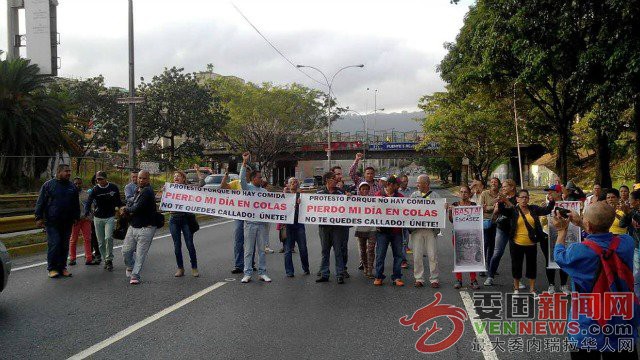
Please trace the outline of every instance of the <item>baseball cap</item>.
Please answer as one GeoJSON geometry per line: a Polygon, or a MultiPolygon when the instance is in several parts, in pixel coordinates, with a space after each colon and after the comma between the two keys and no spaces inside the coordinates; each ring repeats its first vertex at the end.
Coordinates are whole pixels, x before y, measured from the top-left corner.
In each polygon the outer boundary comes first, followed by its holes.
{"type": "Polygon", "coordinates": [[[561,185],[557,184],[553,184],[555,185],[550,185],[550,186],[542,190],[545,191],[552,191],[560,193],[561,191],[561,185]]]}
{"type": "Polygon", "coordinates": [[[370,187],[370,184],[364,181],[362,182],[358,185],[358,191],[362,186],[366,186],[370,187]]]}
{"type": "Polygon", "coordinates": [[[388,178],[386,177],[381,177],[379,180],[383,181],[388,182],[388,178]]]}

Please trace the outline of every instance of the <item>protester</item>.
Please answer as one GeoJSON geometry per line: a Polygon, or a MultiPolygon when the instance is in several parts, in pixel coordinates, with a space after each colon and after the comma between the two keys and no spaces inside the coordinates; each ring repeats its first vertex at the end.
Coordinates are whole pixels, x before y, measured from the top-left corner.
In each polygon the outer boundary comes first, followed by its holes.
{"type": "MultiPolygon", "coordinates": [[[[424,228],[422,229],[414,229],[411,234],[411,240],[413,248],[415,287],[424,287],[424,261],[423,256],[426,253],[429,263],[430,276],[429,280],[432,288],[440,288],[437,250],[436,237],[436,233],[439,229],[424,228]]],[[[417,177],[417,186],[418,190],[411,194],[410,198],[421,198],[430,199],[439,198],[438,194],[434,193],[430,188],[430,178],[425,174],[417,177]]]]}
{"type": "MultiPolygon", "coordinates": [[[[350,193],[345,187],[343,179],[342,168],[339,166],[334,166],[329,170],[335,174],[336,184],[336,188],[340,190],[344,195],[349,195],[350,193]]],[[[348,239],[349,241],[348,230],[349,229],[347,226],[347,236],[344,242],[342,242],[343,247],[342,251],[343,259],[344,257],[343,263],[344,267],[343,276],[344,278],[348,278],[351,276],[348,272],[348,239]]]]}
{"type": "Polygon", "coordinates": [[[384,189],[379,191],[379,192],[383,191],[386,186],[387,184],[388,178],[386,177],[381,177],[378,181],[379,188],[382,189],[384,189]]]}
{"type": "Polygon", "coordinates": [[[130,181],[124,188],[125,198],[125,202],[128,202],[127,203],[132,200],[135,195],[135,193],[137,189],[137,178],[138,172],[134,170],[133,169],[130,175],[130,181]]]}
{"type": "MultiPolygon", "coordinates": [[[[376,241],[376,231],[375,227],[369,226],[358,226],[355,230],[355,235],[358,240],[360,256],[360,269],[364,270],[364,274],[367,278],[372,279],[374,278],[373,271],[375,257],[376,241]]],[[[370,192],[370,185],[366,182],[361,182],[358,187],[358,196],[369,196],[370,192]]]]}
{"type": "MultiPolygon", "coordinates": [[[[568,274],[562,270],[552,269],[545,265],[545,272],[549,285],[547,292],[551,294],[556,293],[555,279],[555,275],[557,271],[559,272],[560,282],[560,291],[568,295],[570,291],[568,284],[568,274]]],[[[549,234],[548,216],[545,216],[540,217],[540,221],[543,226],[543,231],[548,236],[542,236],[540,240],[540,247],[545,258],[545,264],[549,264],[550,256],[550,251],[554,251],[550,247],[548,234],[549,234]]],[[[555,188],[549,188],[547,196],[547,205],[551,199],[556,202],[561,201],[561,193],[557,192],[555,188]]]]}
{"type": "MultiPolygon", "coordinates": [[[[92,215],[91,226],[91,249],[94,261],[98,266],[102,261],[102,256],[99,249],[99,244],[97,238],[96,230],[92,215]]],[[[96,174],[93,175],[90,181],[91,183],[91,188],[88,189],[86,193],[90,195],[97,183],[96,178],[96,174]]],[[[92,214],[94,210],[94,206],[92,204],[92,214]]],[[[85,207],[81,208],[81,212],[84,212],[84,208],[85,207]]],[[[137,172],[136,177],[137,179],[137,172]]]]}
{"type": "Polygon", "coordinates": [[[584,204],[585,208],[599,201],[600,198],[602,193],[602,188],[600,184],[601,183],[595,182],[597,183],[594,183],[592,194],[586,198],[586,200],[584,204]]]}
{"type": "Polygon", "coordinates": [[[297,242],[300,254],[300,259],[303,271],[305,275],[310,275],[305,225],[298,222],[300,196],[299,181],[296,177],[291,177],[288,181],[287,186],[289,190],[288,192],[296,195],[296,205],[294,219],[294,223],[285,225],[286,230],[285,251],[284,259],[285,265],[285,270],[288,277],[294,277],[294,269],[292,257],[293,249],[297,242]]]}
{"type": "MultiPolygon", "coordinates": [[[[460,206],[476,206],[475,202],[470,201],[470,197],[472,192],[471,188],[465,185],[461,186],[459,191],[460,193],[461,200],[455,202],[449,207],[448,212],[449,221],[453,223],[453,214],[452,212],[453,208],[460,206]]],[[[477,276],[476,272],[469,272],[470,280],[470,287],[475,290],[480,288],[480,287],[477,281],[477,276]]],[[[462,289],[462,272],[455,272],[456,279],[456,283],[454,285],[455,289],[462,289]]],[[[455,233],[452,237],[452,241],[455,249],[455,233]]]]}
{"type": "MultiPolygon", "coordinates": [[[[236,219],[234,222],[234,267],[231,273],[234,274],[239,274],[244,273],[244,229],[245,221],[236,219]]],[[[228,182],[228,171],[225,173],[221,183],[221,189],[227,189],[241,191],[242,189],[241,183],[239,179],[228,182]]],[[[252,269],[256,272],[255,261],[255,250],[252,254],[252,269]]],[[[250,172],[246,175],[249,176],[250,172]]]]}
{"type": "Polygon", "coordinates": [[[70,180],[71,172],[70,167],[65,164],[58,164],[56,171],[56,177],[44,183],[41,188],[35,207],[35,214],[36,226],[45,227],[47,236],[47,269],[49,278],[66,277],[73,276],[66,268],[69,242],[74,222],[80,218],[80,211],[78,190],[70,180]]]}
{"type": "MultiPolygon", "coordinates": [[[[333,248],[335,260],[336,279],[338,284],[344,284],[344,276],[345,268],[343,250],[345,247],[344,243],[348,240],[349,232],[349,228],[345,226],[331,225],[319,225],[319,236],[321,241],[322,257],[320,276],[315,282],[328,282],[330,274],[329,265],[330,267],[330,256],[331,248],[333,248]]],[[[326,194],[343,195],[343,192],[336,187],[336,175],[332,172],[326,172],[323,177],[323,181],[326,187],[316,192],[319,194],[326,194]]]]}
{"type": "MultiPolygon", "coordinates": [[[[495,177],[489,180],[489,189],[483,191],[478,202],[483,208],[484,249],[485,257],[485,262],[487,270],[489,269],[490,261],[494,251],[496,234],[496,224],[492,219],[495,205],[499,197],[502,184],[498,178],[495,177]]],[[[487,272],[481,272],[479,276],[487,276],[487,272]]]]}
{"type": "Polygon", "coordinates": [[[622,218],[626,215],[624,209],[628,209],[628,206],[620,204],[620,192],[616,189],[606,189],[606,203],[610,206],[615,210],[615,217],[612,225],[609,231],[615,235],[627,234],[627,228],[622,226],[621,223],[622,218]]]}
{"type": "Polygon", "coordinates": [[[480,204],[481,197],[483,192],[484,192],[485,186],[484,182],[480,180],[474,180],[471,185],[470,187],[471,191],[471,196],[470,201],[471,201],[477,204],[480,204]]]}
{"type": "Polygon", "coordinates": [[[509,218],[510,224],[510,231],[509,235],[510,243],[510,252],[512,264],[512,274],[514,281],[514,294],[520,291],[520,282],[522,278],[523,262],[526,257],[526,276],[529,280],[529,291],[535,295],[536,291],[535,287],[537,268],[537,250],[536,243],[541,242],[544,235],[539,217],[549,215],[555,206],[555,202],[552,197],[548,197],[549,202],[545,208],[529,204],[530,195],[528,190],[523,189],[518,192],[517,204],[511,208],[505,207],[499,209],[499,213],[509,218]]]}
{"type": "MultiPolygon", "coordinates": [[[[248,283],[251,279],[253,269],[251,262],[253,255],[257,247],[258,257],[258,273],[260,280],[267,282],[271,282],[270,278],[267,274],[265,252],[266,244],[264,243],[265,239],[265,232],[268,238],[268,229],[266,223],[262,222],[249,221],[245,221],[244,228],[244,275],[241,281],[243,283],[248,283]]],[[[250,156],[249,151],[242,154],[243,160],[240,172],[240,181],[242,189],[257,192],[268,192],[263,186],[262,173],[256,169],[251,171],[249,177],[250,182],[247,181],[247,172],[246,165],[250,156]]]]}
{"type": "MultiPolygon", "coordinates": [[[[88,216],[86,214],[80,217],[73,225],[71,233],[69,251],[69,260],[68,265],[72,266],[76,265],[77,251],[77,244],[78,236],[81,234],[83,238],[83,247],[85,255],[85,265],[97,265],[98,263],[94,262],[91,250],[91,229],[92,215],[90,212],[88,216]]],[[[88,200],[89,195],[86,191],[82,189],[82,180],[80,177],[76,177],[72,180],[74,185],[78,191],[79,197],[79,205],[82,210],[84,208],[88,200]]]]}
{"type": "Polygon", "coordinates": [[[354,161],[349,170],[349,174],[354,184],[359,184],[363,181],[368,183],[370,187],[370,191],[372,195],[379,192],[384,189],[375,181],[375,169],[371,166],[364,168],[364,179],[357,174],[359,162],[365,157],[362,153],[357,153],[354,161]]]}
{"type": "Polygon", "coordinates": [[[516,185],[515,181],[511,179],[506,179],[502,185],[501,191],[494,205],[494,211],[493,215],[496,225],[495,247],[489,263],[489,270],[484,285],[489,286],[493,286],[494,277],[496,276],[500,261],[510,240],[509,234],[511,230],[511,223],[508,217],[504,215],[500,216],[498,215],[506,208],[513,208],[517,202],[516,185]]]}
{"type": "MultiPolygon", "coordinates": [[[[403,243],[402,250],[402,259],[401,268],[405,269],[408,268],[407,254],[410,253],[409,243],[410,235],[408,228],[404,228],[402,232],[402,238],[403,243]]],[[[412,194],[414,190],[408,186],[409,182],[409,179],[407,175],[404,174],[399,177],[398,176],[399,184],[398,192],[401,193],[404,197],[408,197],[412,194]]]]}
{"type": "MultiPolygon", "coordinates": [[[[181,239],[184,235],[184,241],[188,251],[189,255],[192,272],[192,277],[199,277],[196,249],[194,244],[192,228],[194,222],[198,223],[193,213],[172,211],[170,216],[169,223],[169,227],[174,245],[174,251],[178,268],[174,276],[179,277],[185,276],[182,251],[182,243],[181,239]]],[[[174,183],[187,185],[187,177],[185,173],[181,171],[176,171],[174,174],[174,183]]]]}
{"type": "MultiPolygon", "coordinates": [[[[402,258],[402,228],[390,227],[378,227],[376,230],[376,236],[375,279],[373,284],[377,286],[381,286],[386,276],[384,274],[384,265],[388,248],[390,245],[393,255],[393,266],[392,283],[396,286],[404,286],[402,279],[402,270],[401,266],[402,258]]],[[[397,190],[400,183],[394,175],[388,178],[384,191],[376,193],[375,196],[382,197],[404,197],[397,190]]]]}
{"type": "Polygon", "coordinates": [[[399,180],[399,185],[398,192],[402,194],[405,197],[409,197],[415,190],[410,187],[409,186],[409,179],[407,175],[403,174],[404,175],[400,175],[397,179],[399,180]]]}
{"type": "Polygon", "coordinates": [[[628,186],[624,185],[623,185],[619,188],[620,200],[620,204],[624,206],[629,206],[629,200],[630,190],[628,186]]]}
{"type": "Polygon", "coordinates": [[[143,170],[138,173],[138,187],[135,195],[130,204],[120,209],[121,215],[127,215],[130,219],[129,225],[122,249],[126,271],[126,276],[130,278],[130,284],[134,285],[138,285],[141,280],[140,274],[145,260],[157,228],[155,219],[156,213],[155,195],[150,184],[150,172],[143,170]]]}
{"type": "Polygon", "coordinates": [[[620,226],[628,228],[628,233],[634,240],[634,254],[633,263],[634,285],[636,296],[640,297],[640,190],[634,190],[630,195],[630,206],[624,217],[620,222],[620,226]]]}
{"type": "Polygon", "coordinates": [[[570,180],[562,190],[562,197],[564,201],[581,201],[583,202],[587,199],[583,191],[570,180]]]}
{"type": "MultiPolygon", "coordinates": [[[[601,299],[606,291],[611,296],[620,295],[633,291],[633,274],[632,276],[634,240],[626,234],[616,235],[609,232],[616,216],[614,208],[598,201],[587,208],[582,219],[573,212],[570,217],[576,224],[583,227],[589,235],[583,242],[565,245],[569,221],[556,212],[553,221],[559,232],[554,250],[554,257],[560,268],[569,274],[573,281],[573,291],[579,294],[598,295],[601,299]]],[[[614,316],[610,319],[606,318],[603,312],[605,301],[600,304],[600,309],[590,308],[592,312],[601,313],[601,317],[597,319],[577,311],[577,317],[570,311],[568,322],[578,321],[579,331],[569,333],[569,341],[575,347],[571,353],[571,359],[595,359],[638,360],[637,346],[640,304],[635,298],[627,303],[634,308],[624,311],[623,316],[614,316]],[[618,331],[607,332],[601,331],[593,332],[594,327],[601,329],[605,324],[617,329],[624,327],[631,332],[623,334],[618,331]],[[631,351],[623,351],[620,347],[620,338],[629,339],[631,351]],[[625,315],[634,315],[625,321],[625,315]]]]}
{"type": "Polygon", "coordinates": [[[93,215],[100,251],[105,260],[105,264],[104,268],[109,271],[113,271],[113,233],[116,225],[115,214],[115,209],[124,205],[121,200],[119,189],[115,184],[108,182],[106,172],[102,171],[97,171],[96,176],[97,185],[93,189],[87,200],[84,210],[85,217],[89,216],[91,212],[91,206],[95,201],[95,209],[93,215]]]}

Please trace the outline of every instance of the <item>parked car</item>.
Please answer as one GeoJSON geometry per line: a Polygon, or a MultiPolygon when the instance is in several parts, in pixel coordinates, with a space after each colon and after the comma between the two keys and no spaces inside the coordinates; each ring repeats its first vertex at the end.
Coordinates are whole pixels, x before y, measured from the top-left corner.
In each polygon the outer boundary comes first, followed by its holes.
{"type": "MultiPolygon", "coordinates": [[[[187,176],[187,183],[189,184],[193,184],[197,185],[200,179],[199,179],[197,174],[195,170],[193,169],[188,169],[184,171],[187,176]]],[[[207,168],[200,168],[200,173],[206,178],[207,176],[212,174],[212,171],[207,168]]]]}
{"type": "Polygon", "coordinates": [[[0,241],[0,293],[5,288],[8,282],[9,275],[11,271],[11,260],[9,256],[8,252],[4,244],[0,241]]]}
{"type": "MultiPolygon", "coordinates": [[[[210,175],[205,178],[205,183],[203,187],[206,188],[218,189],[221,187],[222,179],[224,178],[224,174],[213,174],[215,175],[210,175]]],[[[239,179],[239,175],[232,173],[228,175],[228,182],[239,179]]]]}
{"type": "Polygon", "coordinates": [[[305,178],[300,185],[300,189],[303,190],[307,189],[305,190],[313,189],[317,188],[317,182],[315,178],[305,178]]]}

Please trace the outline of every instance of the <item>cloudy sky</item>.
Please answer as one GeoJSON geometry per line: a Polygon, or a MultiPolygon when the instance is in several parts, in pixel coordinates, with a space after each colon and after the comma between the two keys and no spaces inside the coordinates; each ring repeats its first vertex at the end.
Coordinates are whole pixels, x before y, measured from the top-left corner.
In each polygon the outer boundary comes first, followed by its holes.
{"type": "MultiPolygon", "coordinates": [[[[416,111],[419,96],[443,89],[443,83],[436,71],[436,66],[445,54],[442,44],[455,39],[471,0],[454,5],[448,0],[315,0],[238,0],[232,1],[196,0],[134,0],[135,23],[136,77],[149,79],[165,67],[178,66],[188,71],[202,71],[211,62],[218,73],[237,76],[253,82],[269,81],[278,84],[296,82],[323,90],[327,89],[298,71],[270,47],[233,7],[234,3],[256,27],[282,52],[295,63],[318,67],[329,77],[342,66],[365,63],[364,69],[347,69],[336,78],[333,88],[340,104],[364,113],[372,111],[374,99],[373,89],[378,89],[377,106],[388,111],[416,111]]],[[[128,83],[127,0],[58,0],[58,29],[61,39],[59,50],[62,66],[59,76],[84,78],[103,74],[108,85],[126,87],[128,83]]],[[[3,24],[0,29],[0,49],[7,49],[6,29],[3,24]]],[[[0,6],[0,19],[6,19],[6,4],[0,6]]],[[[320,80],[322,76],[309,69],[308,75],[320,80]]]]}

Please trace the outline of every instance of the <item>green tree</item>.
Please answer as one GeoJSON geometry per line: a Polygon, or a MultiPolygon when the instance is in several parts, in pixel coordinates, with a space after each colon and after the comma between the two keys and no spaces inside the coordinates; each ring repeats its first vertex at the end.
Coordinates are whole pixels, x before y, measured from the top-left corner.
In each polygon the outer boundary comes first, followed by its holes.
{"type": "Polygon", "coordinates": [[[443,79],[455,87],[460,88],[474,84],[500,84],[513,87],[515,91],[524,93],[541,113],[544,125],[554,130],[557,137],[558,153],[557,170],[563,182],[569,180],[568,163],[571,141],[571,127],[576,115],[589,111],[595,100],[591,93],[595,85],[602,81],[603,73],[604,54],[597,46],[602,25],[602,15],[606,10],[601,0],[590,0],[569,2],[549,0],[534,0],[525,2],[514,0],[478,0],[477,4],[471,7],[455,43],[446,45],[449,52],[440,65],[443,79]]]}
{"type": "Polygon", "coordinates": [[[161,149],[160,154],[156,153],[157,159],[164,155],[172,166],[177,158],[201,156],[205,143],[214,139],[219,129],[224,124],[225,118],[218,101],[214,101],[214,95],[204,87],[199,84],[194,74],[184,73],[182,68],[173,67],[165,70],[162,74],[153,77],[150,82],[142,82],[139,87],[138,95],[145,97],[145,103],[139,107],[138,133],[141,141],[151,144],[158,144],[163,139],[168,140],[169,145],[161,149]]]}
{"type": "Polygon", "coordinates": [[[1,181],[4,185],[15,186],[18,178],[25,177],[32,178],[43,171],[46,167],[48,161],[47,156],[55,156],[72,147],[72,141],[62,133],[65,125],[63,107],[58,99],[47,92],[46,86],[50,81],[50,77],[40,74],[38,66],[25,59],[0,60],[0,175],[1,181]]]}
{"type": "Polygon", "coordinates": [[[269,176],[274,165],[282,156],[294,151],[301,145],[315,138],[326,125],[325,99],[321,92],[296,84],[277,86],[267,83],[258,85],[231,78],[220,78],[211,81],[208,85],[220,95],[223,106],[229,120],[219,131],[219,136],[232,151],[250,151],[254,156],[252,160],[258,163],[261,170],[269,176]]]}
{"type": "Polygon", "coordinates": [[[451,157],[461,158],[465,157],[469,159],[469,165],[474,175],[485,181],[490,175],[492,169],[499,160],[507,156],[510,150],[515,144],[515,131],[508,101],[494,101],[484,93],[474,93],[460,97],[448,92],[440,92],[422,97],[419,106],[427,115],[423,123],[424,138],[422,144],[427,144],[432,141],[439,143],[440,147],[438,151],[451,157]]]}

